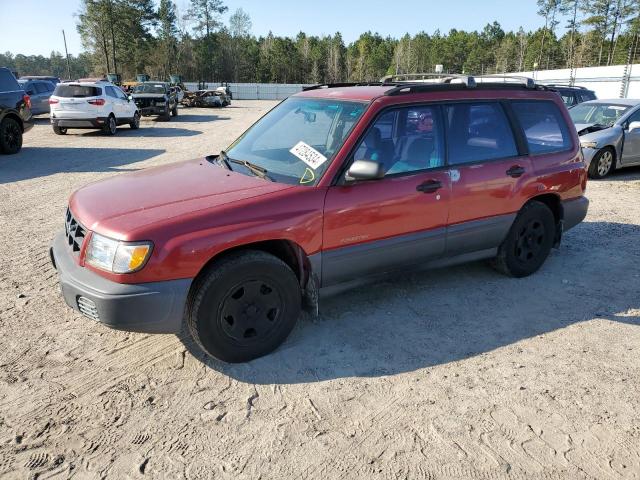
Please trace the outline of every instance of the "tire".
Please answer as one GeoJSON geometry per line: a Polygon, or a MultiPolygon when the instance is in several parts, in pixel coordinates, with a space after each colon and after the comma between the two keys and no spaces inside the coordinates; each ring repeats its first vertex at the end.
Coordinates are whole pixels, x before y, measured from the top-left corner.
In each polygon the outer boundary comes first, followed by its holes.
{"type": "Polygon", "coordinates": [[[171,111],[171,116],[175,117],[178,116],[178,107],[176,104],[171,111]]]}
{"type": "Polygon", "coordinates": [[[54,125],[53,128],[54,133],[57,135],[66,135],[67,133],[67,128],[54,125]]]}
{"type": "Polygon", "coordinates": [[[18,122],[12,118],[5,118],[0,125],[0,151],[4,154],[15,154],[19,152],[22,146],[23,140],[22,128],[18,122]]]}
{"type": "Polygon", "coordinates": [[[301,292],[297,277],[286,263],[271,255],[260,251],[245,251],[233,253],[216,263],[194,283],[187,302],[186,323],[191,335],[197,344],[208,354],[220,360],[232,363],[249,361],[272,352],[284,341],[293,328],[300,314],[301,306],[301,292]]]}
{"type": "Polygon", "coordinates": [[[507,236],[499,248],[497,257],[493,261],[494,268],[507,275],[518,278],[529,276],[540,268],[548,256],[554,243],[556,226],[554,215],[546,205],[537,201],[531,201],[520,210],[507,236]]]}
{"type": "Polygon", "coordinates": [[[104,127],[104,133],[111,136],[115,135],[117,131],[117,123],[114,115],[110,115],[108,118],[107,123],[104,127]]]}
{"type": "Polygon", "coordinates": [[[602,179],[615,169],[615,151],[610,147],[605,147],[596,153],[590,164],[588,172],[589,177],[593,179],[602,179]]]}
{"type": "Polygon", "coordinates": [[[135,130],[139,129],[140,125],[140,116],[138,112],[135,112],[134,115],[133,120],[129,125],[131,129],[135,130]]]}

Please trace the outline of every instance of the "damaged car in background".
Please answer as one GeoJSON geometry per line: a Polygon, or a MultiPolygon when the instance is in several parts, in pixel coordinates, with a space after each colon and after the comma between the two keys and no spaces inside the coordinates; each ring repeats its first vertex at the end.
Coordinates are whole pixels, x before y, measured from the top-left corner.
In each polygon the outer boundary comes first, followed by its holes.
{"type": "Polygon", "coordinates": [[[167,82],[159,82],[149,81],[137,84],[133,89],[132,98],[140,111],[142,116],[158,116],[165,120],[170,120],[170,116],[178,116],[178,103],[175,92],[167,82]]]}
{"type": "Polygon", "coordinates": [[[226,91],[225,87],[219,87],[214,90],[199,90],[195,92],[186,92],[181,104],[187,107],[215,107],[219,108],[227,106],[231,104],[231,99],[226,91]]]}
{"type": "Polygon", "coordinates": [[[614,99],[612,100],[598,100],[586,102],[573,107],[568,111],[577,129],[590,178],[599,179],[606,176],[617,168],[640,165],[640,100],[624,99],[614,99]]]}

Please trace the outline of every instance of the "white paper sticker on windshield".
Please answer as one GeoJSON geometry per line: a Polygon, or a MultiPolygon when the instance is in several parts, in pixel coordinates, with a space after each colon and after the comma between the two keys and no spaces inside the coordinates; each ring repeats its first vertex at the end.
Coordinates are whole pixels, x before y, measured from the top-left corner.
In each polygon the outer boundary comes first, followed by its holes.
{"type": "Polygon", "coordinates": [[[300,141],[289,151],[313,169],[315,170],[325,162],[328,161],[326,157],[309,145],[302,141],[300,141]]]}

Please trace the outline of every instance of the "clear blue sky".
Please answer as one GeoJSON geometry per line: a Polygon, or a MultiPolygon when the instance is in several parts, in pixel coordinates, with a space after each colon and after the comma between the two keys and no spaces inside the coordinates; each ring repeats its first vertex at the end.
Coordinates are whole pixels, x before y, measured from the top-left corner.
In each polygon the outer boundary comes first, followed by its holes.
{"type": "MultiPolygon", "coordinates": [[[[407,33],[413,34],[423,30],[430,33],[437,29],[446,32],[453,28],[468,30],[480,30],[487,23],[495,20],[499,21],[505,30],[515,30],[522,26],[528,30],[542,26],[543,22],[536,14],[536,1],[532,0],[408,0],[399,1],[379,0],[225,0],[230,12],[240,7],[250,14],[253,24],[252,33],[257,36],[265,35],[271,30],[275,35],[294,36],[301,30],[314,35],[332,34],[340,30],[346,43],[353,41],[363,32],[368,30],[397,37],[407,33]]],[[[69,53],[77,54],[83,49],[75,27],[80,0],[0,0],[0,52],[47,55],[53,50],[64,51],[61,29],[66,30],[69,53]]],[[[175,0],[180,12],[185,13],[189,0],[175,0]]]]}

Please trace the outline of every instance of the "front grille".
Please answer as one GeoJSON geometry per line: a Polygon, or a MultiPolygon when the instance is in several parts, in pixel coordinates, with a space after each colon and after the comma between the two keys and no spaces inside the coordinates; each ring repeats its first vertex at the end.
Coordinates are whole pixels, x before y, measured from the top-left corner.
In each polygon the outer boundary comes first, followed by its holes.
{"type": "Polygon", "coordinates": [[[79,253],[87,231],[81,224],[77,222],[69,208],[68,208],[66,213],[65,222],[65,231],[68,244],[74,253],[79,253]]]}
{"type": "Polygon", "coordinates": [[[84,315],[92,320],[99,321],[99,315],[95,303],[91,300],[80,295],[77,299],[77,303],[79,311],[84,315]]]}

